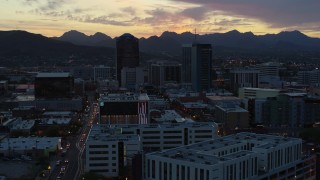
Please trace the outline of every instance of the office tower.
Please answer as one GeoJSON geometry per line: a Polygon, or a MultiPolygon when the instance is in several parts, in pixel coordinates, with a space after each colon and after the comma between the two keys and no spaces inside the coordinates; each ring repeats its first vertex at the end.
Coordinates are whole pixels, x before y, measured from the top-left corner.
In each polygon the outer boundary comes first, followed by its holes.
{"type": "Polygon", "coordinates": [[[164,61],[158,61],[153,63],[149,66],[149,70],[148,70],[150,75],[149,80],[150,83],[157,86],[162,86],[168,83],[181,83],[181,64],[180,64],[176,62],[164,61]]]}
{"type": "Polygon", "coordinates": [[[126,33],[116,39],[116,74],[120,87],[121,85],[121,71],[123,67],[127,67],[134,68],[139,66],[139,40],[135,37],[128,33],[126,33]]]}
{"type": "Polygon", "coordinates": [[[35,79],[35,98],[40,99],[47,99],[66,98],[71,98],[72,96],[74,85],[74,78],[68,73],[38,73],[35,79]]]}
{"type": "Polygon", "coordinates": [[[184,44],[182,47],[182,82],[185,83],[191,83],[191,60],[192,54],[191,56],[192,48],[192,44],[184,44]]]}
{"type": "Polygon", "coordinates": [[[212,49],[211,44],[193,44],[192,46],[191,59],[191,76],[192,86],[193,90],[200,92],[201,91],[205,91],[210,89],[211,87],[211,82],[212,54],[212,49]]]}

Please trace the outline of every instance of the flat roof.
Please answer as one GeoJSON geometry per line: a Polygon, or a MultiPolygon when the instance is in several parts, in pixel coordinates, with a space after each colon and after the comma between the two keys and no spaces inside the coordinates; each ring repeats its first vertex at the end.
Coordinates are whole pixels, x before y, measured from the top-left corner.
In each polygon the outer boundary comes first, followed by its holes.
{"type": "Polygon", "coordinates": [[[12,130],[30,130],[35,124],[35,120],[17,120],[13,123],[17,122],[16,123],[11,129],[12,130]]]}
{"type": "Polygon", "coordinates": [[[59,146],[61,142],[61,138],[59,137],[21,137],[17,138],[7,138],[3,139],[0,143],[0,150],[9,150],[7,149],[16,150],[22,150],[39,149],[53,149],[51,150],[57,149],[57,146],[59,146]]]}
{"type": "Polygon", "coordinates": [[[147,94],[143,93],[139,94],[131,94],[133,93],[122,94],[118,93],[120,94],[111,94],[101,95],[100,97],[100,101],[106,102],[104,101],[115,102],[132,101],[148,101],[150,100],[147,94]]]}
{"type": "Polygon", "coordinates": [[[70,77],[70,73],[66,72],[52,72],[50,73],[38,73],[36,77],[39,78],[49,78],[53,77],[51,78],[56,77],[70,77]]]}
{"type": "Polygon", "coordinates": [[[43,115],[50,116],[54,116],[52,115],[59,116],[69,116],[73,114],[73,112],[69,111],[47,111],[49,112],[44,112],[43,115]]]}
{"type": "Polygon", "coordinates": [[[284,144],[291,144],[295,141],[297,143],[302,143],[302,140],[297,138],[290,138],[279,136],[244,132],[240,133],[201,142],[185,146],[178,147],[173,149],[165,150],[161,152],[155,152],[147,154],[147,156],[158,156],[162,158],[168,158],[172,159],[192,162],[200,164],[213,165],[223,161],[227,161],[242,157],[248,155],[254,154],[258,155],[258,152],[255,152],[254,148],[267,149],[274,147],[281,146],[284,144]],[[252,150],[239,150],[235,152],[224,154],[217,155],[220,150],[225,151],[228,147],[231,149],[238,145],[245,145],[248,143],[253,144],[252,150]]]}
{"type": "Polygon", "coordinates": [[[87,138],[87,143],[101,141],[105,142],[116,141],[135,141],[139,142],[140,141],[140,137],[137,135],[123,135],[115,129],[112,129],[106,128],[103,126],[97,125],[93,125],[89,134],[87,138]]]}
{"type": "Polygon", "coordinates": [[[273,89],[261,88],[257,88],[245,87],[241,89],[253,90],[258,91],[273,91],[278,92],[282,90],[278,89],[273,89]]]}
{"type": "Polygon", "coordinates": [[[216,107],[222,110],[230,112],[249,112],[245,109],[244,109],[233,103],[222,103],[217,105],[216,106],[216,107]]]}
{"type": "Polygon", "coordinates": [[[233,96],[207,96],[208,99],[212,101],[226,101],[224,100],[232,101],[230,100],[234,101],[232,100],[236,101],[240,101],[240,98],[233,96]]]}
{"type": "Polygon", "coordinates": [[[47,125],[57,124],[60,125],[66,125],[70,123],[71,122],[71,118],[43,118],[42,120],[41,118],[41,123],[38,124],[47,125]]]}

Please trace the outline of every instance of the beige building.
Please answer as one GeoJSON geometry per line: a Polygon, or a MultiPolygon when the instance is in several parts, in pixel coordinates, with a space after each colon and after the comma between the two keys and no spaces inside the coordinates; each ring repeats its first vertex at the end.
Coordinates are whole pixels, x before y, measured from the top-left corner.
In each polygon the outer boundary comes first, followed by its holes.
{"type": "Polygon", "coordinates": [[[224,129],[227,133],[232,131],[236,129],[248,128],[249,126],[249,112],[246,110],[232,103],[222,103],[220,104],[215,106],[215,112],[216,122],[222,124],[224,129]]]}
{"type": "Polygon", "coordinates": [[[249,88],[245,87],[243,88],[239,88],[239,97],[240,99],[247,98],[253,98],[258,99],[271,97],[275,97],[279,95],[280,90],[278,89],[273,89],[255,88],[249,88]]]}

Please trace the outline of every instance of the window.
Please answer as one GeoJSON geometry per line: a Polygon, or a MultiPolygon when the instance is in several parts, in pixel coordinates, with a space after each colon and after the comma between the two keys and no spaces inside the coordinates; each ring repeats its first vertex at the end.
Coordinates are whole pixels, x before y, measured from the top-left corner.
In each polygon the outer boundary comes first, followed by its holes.
{"type": "Polygon", "coordinates": [[[89,151],[89,154],[108,154],[108,151],[89,151]]]}
{"type": "Polygon", "coordinates": [[[116,151],[112,151],[112,154],[116,154],[116,151]]]}
{"type": "Polygon", "coordinates": [[[116,157],[112,157],[112,160],[116,160],[116,157]]]}
{"type": "Polygon", "coordinates": [[[108,145],[89,145],[89,148],[108,148],[108,145]]]}
{"type": "Polygon", "coordinates": [[[89,165],[90,167],[103,166],[108,166],[108,163],[90,163],[89,165]]]}
{"type": "Polygon", "coordinates": [[[152,178],[155,178],[155,160],[152,160],[152,178]]]}
{"type": "Polygon", "coordinates": [[[110,158],[106,157],[90,157],[89,160],[108,160],[110,158]]]}

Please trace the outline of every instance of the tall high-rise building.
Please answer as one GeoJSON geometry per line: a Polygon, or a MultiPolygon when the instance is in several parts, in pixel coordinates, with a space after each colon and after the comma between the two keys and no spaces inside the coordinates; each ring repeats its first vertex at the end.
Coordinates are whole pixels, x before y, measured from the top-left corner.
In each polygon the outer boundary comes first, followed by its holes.
{"type": "Polygon", "coordinates": [[[117,79],[119,83],[121,87],[121,71],[123,67],[125,67],[134,68],[139,66],[139,40],[135,37],[128,33],[126,33],[116,39],[116,61],[117,59],[116,66],[116,71],[117,79]]]}
{"type": "Polygon", "coordinates": [[[203,91],[207,90],[211,88],[211,77],[212,71],[211,73],[212,61],[212,48],[211,44],[193,44],[192,46],[191,59],[191,76],[192,88],[196,91],[203,91]]]}
{"type": "Polygon", "coordinates": [[[191,60],[192,54],[191,56],[192,48],[192,44],[184,44],[182,47],[182,82],[185,83],[191,83],[191,60]]]}

